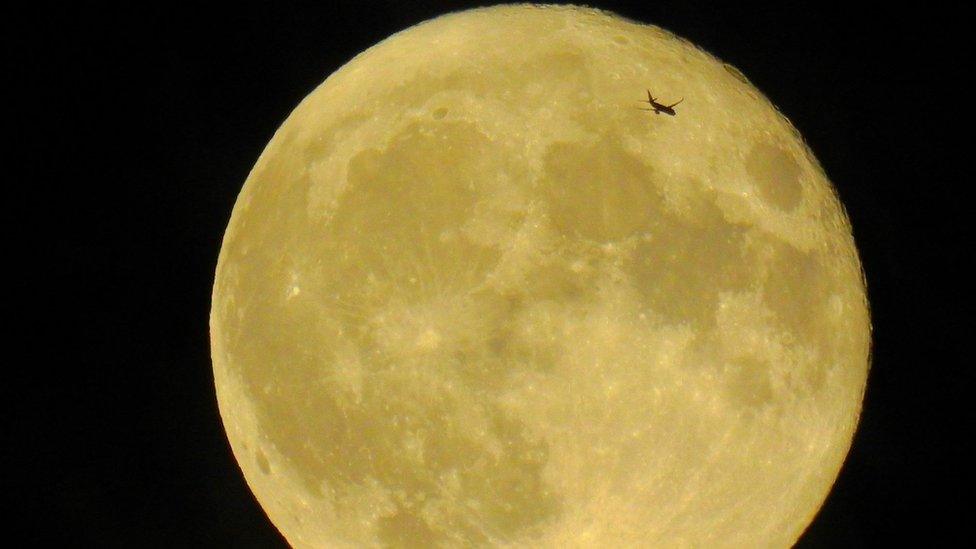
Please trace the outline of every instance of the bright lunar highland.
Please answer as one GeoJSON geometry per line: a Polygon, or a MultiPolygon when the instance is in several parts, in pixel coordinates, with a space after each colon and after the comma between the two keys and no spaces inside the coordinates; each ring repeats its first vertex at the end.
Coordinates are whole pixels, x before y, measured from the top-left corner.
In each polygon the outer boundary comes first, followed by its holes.
{"type": "Polygon", "coordinates": [[[858,418],[868,369],[870,324],[862,273],[848,220],[829,181],[795,129],[739,71],[666,31],[591,9],[519,5],[473,10],[440,17],[396,34],[351,60],[304,99],[278,130],[252,170],[234,207],[219,256],[211,314],[212,357],[220,411],[234,453],[253,492],[277,528],[294,547],[787,547],[797,539],[819,510],[846,456],[858,418]],[[683,98],[673,117],[639,110],[647,89],[667,105],[683,98]]]}

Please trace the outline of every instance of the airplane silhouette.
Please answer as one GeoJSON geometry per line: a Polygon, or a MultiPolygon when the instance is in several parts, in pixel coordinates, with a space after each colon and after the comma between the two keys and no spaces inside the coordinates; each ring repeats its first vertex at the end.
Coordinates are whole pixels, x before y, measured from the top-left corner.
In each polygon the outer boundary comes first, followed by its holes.
{"type": "Polygon", "coordinates": [[[648,99],[640,101],[650,104],[651,108],[639,108],[639,110],[652,111],[656,114],[660,114],[663,113],[671,116],[675,116],[677,112],[672,108],[683,101],[683,98],[677,102],[670,105],[665,105],[658,103],[649,90],[647,90],[648,99]]]}

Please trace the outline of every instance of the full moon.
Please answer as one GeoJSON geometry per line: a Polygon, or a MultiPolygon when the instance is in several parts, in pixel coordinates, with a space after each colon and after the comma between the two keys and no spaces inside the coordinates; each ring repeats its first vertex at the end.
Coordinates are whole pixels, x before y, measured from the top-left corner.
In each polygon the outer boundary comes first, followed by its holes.
{"type": "Polygon", "coordinates": [[[449,14],[400,32],[353,58],[304,99],[277,131],[248,177],[234,207],[219,256],[210,319],[214,373],[220,412],[231,446],[249,486],[275,526],[294,547],[521,547],[790,546],[819,510],[847,454],[858,419],[868,370],[870,322],[863,276],[848,219],[821,167],[792,125],[739,71],[667,31],[590,8],[518,5],[449,14]],[[674,116],[639,110],[648,90],[664,105],[679,102],[674,116]]]}

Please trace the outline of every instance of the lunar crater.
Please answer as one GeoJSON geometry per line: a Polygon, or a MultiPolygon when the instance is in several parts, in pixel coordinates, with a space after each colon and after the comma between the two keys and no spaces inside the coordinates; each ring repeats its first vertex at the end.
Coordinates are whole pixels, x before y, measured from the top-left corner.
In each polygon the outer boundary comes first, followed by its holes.
{"type": "Polygon", "coordinates": [[[746,159],[746,170],[753,179],[762,197],[776,207],[789,212],[799,206],[802,195],[801,174],[800,166],[789,152],[772,144],[766,143],[753,147],[746,159]]]}

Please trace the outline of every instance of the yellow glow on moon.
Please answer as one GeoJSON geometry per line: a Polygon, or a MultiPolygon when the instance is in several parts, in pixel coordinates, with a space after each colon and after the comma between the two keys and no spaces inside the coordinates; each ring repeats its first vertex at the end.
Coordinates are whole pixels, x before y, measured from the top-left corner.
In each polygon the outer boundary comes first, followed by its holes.
{"type": "Polygon", "coordinates": [[[511,547],[789,546],[818,511],[847,453],[858,417],[869,363],[870,324],[860,266],[848,221],[826,177],[794,128],[738,71],[665,31],[585,8],[508,6],[450,14],[401,32],[354,58],[307,97],[280,128],[254,167],[236,203],[219,257],[211,318],[214,371],[220,410],[234,452],[254,494],[278,529],[295,547],[511,547]],[[665,103],[684,98],[674,118],[636,110],[648,87],[665,103]]]}

